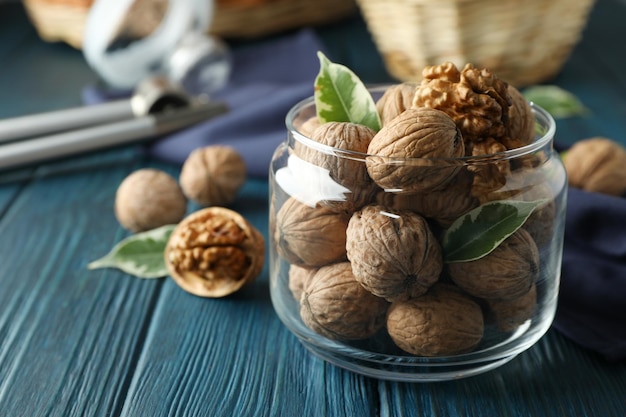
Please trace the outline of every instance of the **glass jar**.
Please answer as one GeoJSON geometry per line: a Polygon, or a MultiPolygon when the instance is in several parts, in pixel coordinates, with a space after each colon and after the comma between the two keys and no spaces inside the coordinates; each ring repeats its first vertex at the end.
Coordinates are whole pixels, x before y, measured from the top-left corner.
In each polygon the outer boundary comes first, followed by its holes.
{"type": "MultiPolygon", "coordinates": [[[[475,157],[395,159],[338,149],[314,141],[306,135],[316,113],[313,97],[296,104],[286,116],[287,140],[276,149],[270,168],[270,284],[272,303],[280,319],[311,352],[327,361],[360,374],[383,379],[407,381],[436,381],[470,376],[496,368],[535,344],[550,327],[556,311],[562,253],[566,196],[566,174],[558,154],[552,149],[556,123],[546,111],[530,103],[535,119],[535,140],[526,146],[494,154],[475,157]],[[449,252],[473,248],[488,241],[494,248],[459,260],[449,252]],[[388,169],[384,182],[371,179],[375,167],[388,169]],[[429,181],[439,182],[428,190],[413,187],[429,181]]],[[[383,94],[384,88],[370,90],[375,100],[383,94]]]]}

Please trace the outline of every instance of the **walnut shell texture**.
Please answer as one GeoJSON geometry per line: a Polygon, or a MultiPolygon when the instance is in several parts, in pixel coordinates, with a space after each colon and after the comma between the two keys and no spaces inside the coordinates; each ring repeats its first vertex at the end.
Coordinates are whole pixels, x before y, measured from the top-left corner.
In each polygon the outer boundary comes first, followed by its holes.
{"type": "Polygon", "coordinates": [[[306,205],[291,196],[279,210],[276,216],[276,224],[274,232],[274,240],[277,244],[277,253],[291,264],[312,268],[346,260],[346,231],[349,219],[347,215],[334,212],[325,207],[317,206],[313,208],[306,205]]]}
{"type": "Polygon", "coordinates": [[[393,303],[389,308],[387,316],[387,330],[395,344],[403,350],[414,355],[425,356],[445,356],[454,355],[470,351],[480,343],[484,332],[484,320],[480,306],[457,288],[448,284],[437,284],[425,294],[419,297],[393,303]]]}
{"type": "Polygon", "coordinates": [[[523,229],[518,229],[491,252],[483,257],[473,261],[459,262],[448,264],[448,271],[455,284],[468,293],[473,296],[489,300],[494,298],[503,300],[517,298],[527,293],[539,275],[539,266],[540,262],[538,248],[529,233],[523,229]]]}
{"type": "Polygon", "coordinates": [[[169,224],[176,224],[185,216],[187,205],[187,200],[176,180],[166,172],[150,168],[144,168],[133,172],[122,181],[116,192],[114,209],[116,217],[121,225],[128,230],[135,232],[145,231],[169,224]]]}
{"type": "Polygon", "coordinates": [[[289,283],[289,288],[295,300],[300,301],[305,288],[317,271],[317,269],[310,269],[291,264],[289,267],[288,275],[289,283]]]}
{"type": "Polygon", "coordinates": [[[513,331],[532,317],[535,311],[537,304],[537,294],[536,287],[534,284],[527,293],[517,298],[510,300],[491,300],[487,303],[491,313],[494,316],[496,325],[500,330],[507,332],[513,331]]]}
{"type": "Polygon", "coordinates": [[[616,196],[622,196],[626,194],[626,149],[618,143],[608,138],[602,137],[593,137],[576,142],[566,153],[563,161],[568,175],[568,181],[571,186],[587,191],[616,196]]]}
{"type": "Polygon", "coordinates": [[[231,204],[235,199],[237,193],[246,181],[246,165],[241,155],[233,148],[226,146],[214,145],[196,149],[189,154],[182,167],[179,179],[180,184],[186,197],[202,206],[221,206],[231,204]]]}
{"type": "Polygon", "coordinates": [[[334,340],[354,340],[365,339],[373,335],[384,326],[388,303],[365,290],[354,278],[350,264],[347,261],[322,267],[317,271],[305,289],[301,299],[301,316],[304,323],[314,331],[334,340]]]}
{"type": "Polygon", "coordinates": [[[232,294],[246,284],[255,280],[263,268],[265,251],[264,239],[261,233],[241,215],[232,210],[220,207],[209,207],[195,212],[186,217],[179,223],[170,236],[164,254],[166,266],[173,280],[186,291],[197,296],[216,298],[232,294]]]}
{"type": "Polygon", "coordinates": [[[344,211],[350,213],[357,210],[371,200],[374,193],[375,187],[367,171],[364,158],[375,132],[367,126],[346,122],[328,122],[315,129],[311,136],[312,141],[340,150],[330,152],[297,142],[294,147],[296,155],[304,160],[329,171],[329,176],[338,184],[348,189],[349,192],[344,193],[345,200],[324,200],[319,203],[335,211],[344,211]],[[340,151],[349,151],[344,154],[340,151]],[[352,151],[362,155],[353,154],[352,151]]]}
{"type": "Polygon", "coordinates": [[[382,96],[376,101],[376,107],[380,117],[382,126],[386,125],[391,120],[406,110],[412,107],[414,97],[417,84],[408,82],[397,84],[395,84],[386,89],[382,96]]]}
{"type": "Polygon", "coordinates": [[[400,210],[410,210],[427,218],[435,221],[443,227],[447,227],[456,219],[479,205],[479,201],[471,195],[472,174],[466,169],[462,169],[444,188],[424,193],[397,193],[381,191],[377,197],[376,203],[389,207],[391,211],[400,210]]]}
{"type": "Polygon", "coordinates": [[[410,211],[401,211],[389,214],[383,206],[371,205],[353,214],[348,224],[346,245],[348,258],[351,262],[354,275],[358,281],[370,292],[389,301],[393,301],[417,296],[426,292],[438,279],[442,269],[442,259],[441,248],[424,218],[410,211]]]}
{"type": "Polygon", "coordinates": [[[367,169],[374,182],[384,189],[401,189],[408,192],[419,192],[428,191],[444,185],[455,175],[459,168],[459,164],[444,159],[464,156],[465,151],[462,137],[453,120],[443,112],[428,108],[412,108],[405,111],[385,125],[373,138],[368,148],[367,169]]]}

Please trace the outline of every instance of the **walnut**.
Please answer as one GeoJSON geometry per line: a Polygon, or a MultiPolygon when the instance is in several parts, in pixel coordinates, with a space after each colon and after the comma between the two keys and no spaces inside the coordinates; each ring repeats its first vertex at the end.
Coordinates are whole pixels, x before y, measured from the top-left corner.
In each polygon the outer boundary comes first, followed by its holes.
{"type": "Polygon", "coordinates": [[[313,131],[311,138],[315,142],[334,148],[317,148],[298,142],[294,145],[295,154],[304,160],[329,171],[330,179],[351,191],[344,194],[345,199],[341,201],[329,200],[324,200],[319,203],[336,211],[353,212],[369,202],[374,194],[375,186],[368,175],[364,160],[370,142],[376,133],[366,126],[348,122],[329,122],[320,126],[313,131]],[[358,152],[360,156],[351,152],[358,152]],[[349,151],[344,154],[340,151],[349,151]]]}
{"type": "Polygon", "coordinates": [[[318,117],[314,116],[314,117],[309,118],[304,121],[296,127],[299,132],[308,137],[310,137],[315,129],[321,125],[321,123],[318,117]]]}
{"type": "Polygon", "coordinates": [[[233,293],[246,284],[255,280],[262,270],[264,261],[264,239],[260,232],[243,217],[234,211],[220,207],[208,207],[195,212],[183,219],[173,231],[167,243],[164,255],[167,268],[173,280],[187,292],[204,297],[222,297],[233,293]]]}
{"type": "Polygon", "coordinates": [[[511,99],[508,93],[508,85],[486,69],[474,68],[472,64],[467,64],[460,72],[454,64],[448,62],[441,65],[425,67],[422,73],[423,78],[416,91],[413,104],[417,107],[428,107],[441,110],[448,114],[456,123],[462,134],[467,150],[471,150],[470,144],[483,141],[486,137],[498,140],[506,135],[511,99]]]}
{"type": "Polygon", "coordinates": [[[287,200],[279,210],[276,216],[276,224],[274,234],[278,254],[290,263],[311,268],[346,260],[346,230],[349,219],[347,215],[333,212],[325,207],[317,206],[313,208],[305,205],[292,197],[287,200]]]}
{"type": "Polygon", "coordinates": [[[354,275],[359,283],[375,295],[390,301],[405,299],[423,294],[437,281],[442,270],[442,259],[441,248],[424,218],[410,211],[387,212],[383,206],[371,205],[353,214],[348,224],[346,245],[348,258],[351,262],[354,275]]]}
{"type": "Polygon", "coordinates": [[[502,187],[506,184],[506,178],[510,171],[510,163],[508,159],[503,157],[502,153],[508,149],[501,143],[492,138],[488,138],[480,142],[471,144],[470,155],[482,158],[482,160],[468,163],[468,168],[474,175],[474,179],[472,187],[472,195],[479,199],[482,203],[490,201],[489,195],[502,187]]]}
{"type": "Polygon", "coordinates": [[[483,257],[472,261],[452,263],[448,265],[448,271],[454,283],[471,295],[488,300],[493,299],[514,299],[528,292],[539,274],[539,255],[537,247],[529,233],[523,229],[519,229],[506,239],[491,252],[483,257]]]}
{"type": "Polygon", "coordinates": [[[368,148],[367,169],[373,180],[383,189],[398,189],[408,192],[426,192],[445,185],[458,171],[460,163],[445,159],[464,156],[464,147],[462,137],[452,119],[443,112],[427,108],[410,108],[392,120],[375,135],[368,148]]]}
{"type": "Polygon", "coordinates": [[[471,195],[471,187],[473,175],[466,169],[461,169],[457,175],[442,189],[424,193],[398,193],[381,191],[378,195],[377,199],[377,203],[389,208],[393,211],[398,210],[410,210],[419,214],[429,219],[435,220],[438,224],[444,227],[450,226],[452,222],[464,214],[477,207],[479,203],[477,199],[471,195]]]}
{"type": "Polygon", "coordinates": [[[457,288],[451,285],[439,283],[432,287],[426,294],[416,298],[395,302],[390,305],[387,316],[387,331],[396,345],[406,352],[421,356],[445,356],[454,355],[470,351],[476,347],[482,339],[484,331],[484,320],[480,306],[457,288]]]}
{"type": "Polygon", "coordinates": [[[234,201],[237,193],[246,181],[246,165],[240,154],[234,149],[228,146],[212,145],[193,150],[183,164],[179,179],[180,184],[187,198],[203,206],[221,206],[230,204],[234,201]]]}
{"type": "Polygon", "coordinates": [[[372,336],[384,326],[386,312],[388,305],[384,300],[373,295],[364,289],[354,278],[350,263],[344,262],[326,266],[319,269],[303,292],[300,311],[303,322],[310,328],[320,334],[331,339],[342,340],[354,340],[365,339],[372,336]]]}
{"type": "Polygon", "coordinates": [[[376,107],[380,117],[382,126],[386,125],[391,120],[407,109],[412,108],[413,99],[417,85],[414,83],[406,82],[390,86],[376,102],[376,107]]]}
{"type": "Polygon", "coordinates": [[[121,225],[132,232],[144,231],[165,225],[178,223],[185,215],[187,207],[187,201],[181,189],[174,178],[165,172],[155,169],[145,168],[133,172],[122,181],[117,190],[115,200],[115,215],[121,225]]]}
{"type": "Polygon", "coordinates": [[[310,281],[317,271],[317,269],[310,269],[291,264],[289,267],[288,275],[289,281],[289,288],[293,295],[295,300],[300,301],[303,292],[307,285],[310,281]]]}
{"type": "Polygon", "coordinates": [[[587,191],[602,193],[615,196],[622,196],[626,194],[626,149],[616,142],[610,139],[602,137],[593,137],[576,142],[565,154],[563,160],[568,176],[568,181],[571,186],[587,191]]]}
{"type": "Polygon", "coordinates": [[[507,149],[512,149],[524,146],[529,144],[535,139],[535,116],[528,101],[521,93],[518,89],[509,84],[508,91],[512,103],[509,109],[508,119],[506,125],[506,131],[502,141],[507,149]]]}
{"type": "Polygon", "coordinates": [[[515,330],[521,325],[531,318],[537,306],[537,301],[536,286],[532,285],[531,289],[525,294],[511,300],[489,300],[487,303],[491,313],[494,316],[496,325],[501,331],[510,332],[515,330]]]}

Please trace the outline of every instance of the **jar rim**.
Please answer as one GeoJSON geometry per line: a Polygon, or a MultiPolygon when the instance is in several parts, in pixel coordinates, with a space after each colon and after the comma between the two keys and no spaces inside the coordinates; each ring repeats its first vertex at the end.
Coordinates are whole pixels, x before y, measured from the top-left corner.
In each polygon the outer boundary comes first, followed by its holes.
{"type": "MultiPolygon", "coordinates": [[[[304,145],[326,154],[361,160],[374,157],[398,163],[407,162],[412,160],[471,163],[484,162],[496,160],[505,160],[518,158],[535,152],[552,143],[556,130],[556,123],[552,115],[540,106],[529,100],[530,108],[534,115],[536,130],[538,125],[543,128],[531,143],[520,147],[494,153],[471,156],[451,157],[431,157],[427,158],[419,157],[393,157],[370,154],[356,151],[342,149],[317,142],[298,130],[294,123],[299,114],[306,109],[313,112],[311,116],[315,115],[315,108],[314,95],[297,102],[288,112],[285,119],[285,123],[290,136],[304,145]]],[[[368,88],[371,93],[377,93],[382,94],[389,85],[368,88]]]]}

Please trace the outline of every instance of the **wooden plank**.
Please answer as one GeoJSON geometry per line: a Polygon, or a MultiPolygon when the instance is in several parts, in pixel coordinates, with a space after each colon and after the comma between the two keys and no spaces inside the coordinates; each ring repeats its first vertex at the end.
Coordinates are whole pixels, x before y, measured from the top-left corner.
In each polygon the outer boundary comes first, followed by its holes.
{"type": "MultiPolygon", "coordinates": [[[[286,416],[307,415],[360,416],[377,415],[377,395],[372,381],[329,365],[311,355],[281,323],[274,312],[269,295],[269,279],[267,263],[264,272],[254,283],[232,296],[221,299],[205,299],[185,293],[169,279],[165,282],[121,416],[148,415],[153,416],[286,416]]],[[[263,180],[250,180],[233,208],[250,220],[267,237],[267,182],[263,180]]]]}
{"type": "Polygon", "coordinates": [[[113,270],[88,271],[85,264],[104,254],[127,233],[118,228],[112,209],[116,186],[132,167],[125,168],[96,170],[82,175],[53,176],[32,182],[20,193],[0,221],[0,234],[2,241],[0,248],[1,313],[0,320],[0,414],[10,416],[60,416],[115,415],[122,404],[128,376],[135,364],[149,318],[162,285],[162,281],[142,281],[113,270]]]}
{"type": "Polygon", "coordinates": [[[381,404],[385,405],[381,415],[397,417],[438,417],[451,416],[478,417],[487,416],[510,417],[533,416],[560,417],[566,416],[617,417],[626,415],[626,374],[623,367],[612,364],[577,347],[552,330],[536,345],[507,364],[491,372],[461,380],[430,384],[413,384],[381,382],[381,404]]]}

